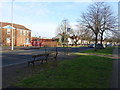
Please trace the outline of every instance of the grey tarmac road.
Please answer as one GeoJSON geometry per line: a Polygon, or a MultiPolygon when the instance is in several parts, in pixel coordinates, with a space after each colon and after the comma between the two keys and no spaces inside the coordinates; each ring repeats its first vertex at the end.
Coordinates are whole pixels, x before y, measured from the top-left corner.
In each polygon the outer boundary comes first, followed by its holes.
{"type": "MultiPolygon", "coordinates": [[[[4,67],[12,65],[19,64],[27,62],[27,61],[32,59],[31,56],[34,55],[42,53],[46,52],[45,51],[44,49],[30,49],[26,50],[20,50],[10,51],[0,52],[0,54],[2,54],[1,58],[2,57],[1,61],[2,59],[2,66],[0,66],[0,67],[4,67]]],[[[80,52],[85,50],[92,49],[87,47],[83,47],[69,48],[64,48],[58,47],[58,53],[61,52],[69,53],[74,52],[80,52]]],[[[47,48],[47,51],[55,51],[55,48],[47,48]]]]}

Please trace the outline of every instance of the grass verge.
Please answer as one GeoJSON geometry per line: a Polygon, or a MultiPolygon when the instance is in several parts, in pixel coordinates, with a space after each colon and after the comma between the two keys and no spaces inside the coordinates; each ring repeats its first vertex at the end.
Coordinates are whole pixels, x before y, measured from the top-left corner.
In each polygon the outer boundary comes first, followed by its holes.
{"type": "Polygon", "coordinates": [[[66,60],[57,62],[57,67],[53,68],[49,68],[38,73],[28,78],[29,77],[27,77],[23,79],[17,83],[15,83],[15,86],[29,88],[109,88],[109,84],[111,76],[112,69],[112,65],[113,59],[103,57],[84,55],[86,56],[81,56],[81,57],[70,60],[66,60]]]}
{"type": "Polygon", "coordinates": [[[112,55],[112,53],[115,47],[108,47],[104,49],[99,49],[96,51],[93,49],[81,52],[84,53],[97,54],[106,55],[112,55]]]}

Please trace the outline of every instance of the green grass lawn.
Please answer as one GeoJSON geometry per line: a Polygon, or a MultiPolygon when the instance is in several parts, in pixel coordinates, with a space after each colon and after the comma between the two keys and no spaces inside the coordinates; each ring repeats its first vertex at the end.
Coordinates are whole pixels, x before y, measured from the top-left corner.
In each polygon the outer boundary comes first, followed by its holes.
{"type": "Polygon", "coordinates": [[[95,54],[108,55],[112,55],[112,53],[115,47],[108,47],[104,49],[99,49],[96,51],[93,49],[81,52],[84,53],[88,53],[95,54]]]}
{"type": "MultiPolygon", "coordinates": [[[[19,82],[15,83],[15,86],[23,87],[28,88],[109,88],[109,84],[111,76],[112,67],[113,59],[103,57],[84,55],[86,56],[81,56],[78,58],[73,59],[71,60],[57,61],[57,67],[53,68],[49,68],[39,72],[40,73],[34,74],[34,75],[30,77],[26,77],[22,79],[19,82]]],[[[49,62],[48,64],[50,64],[49,62]]]]}

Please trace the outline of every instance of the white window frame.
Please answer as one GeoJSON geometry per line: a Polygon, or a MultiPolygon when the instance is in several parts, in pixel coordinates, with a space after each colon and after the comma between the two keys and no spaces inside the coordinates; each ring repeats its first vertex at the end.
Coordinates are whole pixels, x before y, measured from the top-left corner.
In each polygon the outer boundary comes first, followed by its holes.
{"type": "Polygon", "coordinates": [[[23,33],[21,29],[20,31],[20,35],[24,34],[23,33]]]}
{"type": "Polygon", "coordinates": [[[27,31],[27,36],[29,36],[29,31],[27,31]]]}
{"type": "Polygon", "coordinates": [[[11,32],[11,30],[9,29],[7,29],[7,34],[10,34],[11,32]]]}
{"type": "Polygon", "coordinates": [[[26,38],[26,42],[24,43],[28,44],[29,42],[29,38],[26,38]]]}
{"type": "Polygon", "coordinates": [[[24,35],[26,35],[26,31],[24,29],[24,35]]]}
{"type": "Polygon", "coordinates": [[[27,31],[25,31],[25,35],[27,36],[27,31]]]}
{"type": "Polygon", "coordinates": [[[6,39],[7,43],[10,43],[10,37],[9,37],[7,38],[6,39]]]}

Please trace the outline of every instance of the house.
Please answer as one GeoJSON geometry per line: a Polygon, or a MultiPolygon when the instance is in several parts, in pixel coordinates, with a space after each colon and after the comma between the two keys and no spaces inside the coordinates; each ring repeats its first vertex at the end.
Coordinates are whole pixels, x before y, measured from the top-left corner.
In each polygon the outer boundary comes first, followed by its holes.
{"type": "Polygon", "coordinates": [[[11,46],[12,44],[12,29],[13,31],[13,45],[16,46],[22,46],[29,45],[31,41],[31,30],[22,25],[18,24],[14,24],[5,22],[0,22],[0,36],[1,34],[0,40],[3,46],[11,46]]]}
{"type": "MultiPolygon", "coordinates": [[[[84,39],[81,39],[80,36],[78,40],[76,36],[76,38],[71,38],[74,36],[68,36],[67,38],[67,42],[64,43],[70,45],[75,45],[75,41],[77,45],[88,45],[89,43],[89,41],[84,39]]],[[[59,34],[55,37],[53,38],[58,40],[58,42],[61,42],[61,46],[64,42],[62,42],[62,35],[59,34]]]]}

